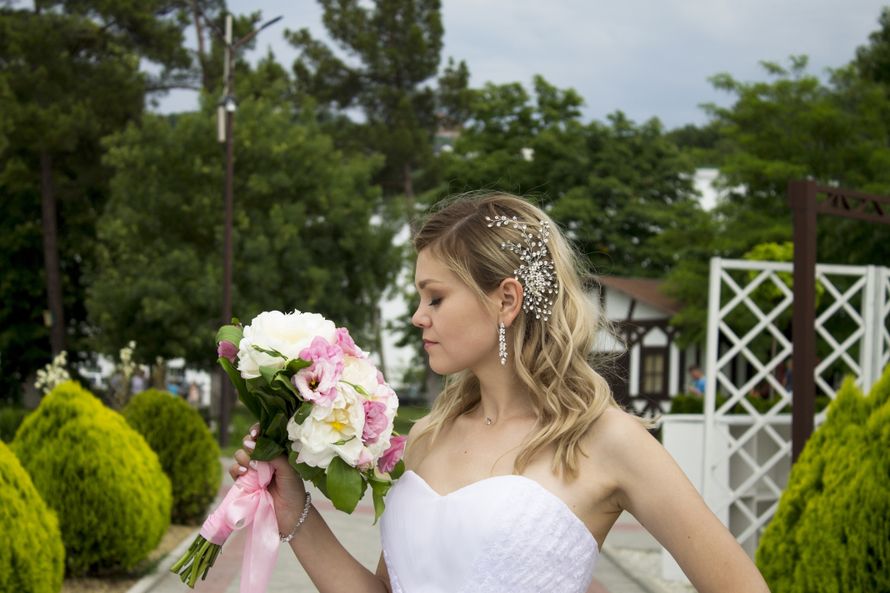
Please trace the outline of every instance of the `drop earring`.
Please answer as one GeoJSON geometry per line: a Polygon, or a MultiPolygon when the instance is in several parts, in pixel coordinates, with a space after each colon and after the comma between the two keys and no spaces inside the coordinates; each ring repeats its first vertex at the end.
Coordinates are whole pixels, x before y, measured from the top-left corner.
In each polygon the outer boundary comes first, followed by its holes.
{"type": "Polygon", "coordinates": [[[499,352],[499,359],[501,365],[505,365],[507,357],[506,336],[506,329],[503,321],[500,321],[498,330],[499,352]]]}

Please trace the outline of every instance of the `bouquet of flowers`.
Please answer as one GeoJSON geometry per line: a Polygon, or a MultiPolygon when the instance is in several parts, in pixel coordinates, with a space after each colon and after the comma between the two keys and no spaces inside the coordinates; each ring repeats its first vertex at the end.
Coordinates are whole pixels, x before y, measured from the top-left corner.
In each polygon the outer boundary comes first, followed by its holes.
{"type": "Polygon", "coordinates": [[[393,435],[393,424],[398,406],[398,397],[344,328],[339,328],[319,314],[272,311],[261,313],[243,328],[237,320],[217,331],[218,361],[236,388],[241,401],[261,423],[252,458],[261,462],[238,479],[222,503],[208,518],[191,547],[170,569],[192,588],[199,577],[205,578],[226,538],[236,529],[252,525],[247,535],[242,574],[241,591],[264,591],[277,556],[279,537],[272,501],[266,488],[273,475],[270,464],[264,462],[287,452],[290,463],[304,479],[312,482],[340,510],[351,513],[370,485],[376,520],[383,513],[385,493],[405,469],[401,457],[406,437],[393,435]]]}

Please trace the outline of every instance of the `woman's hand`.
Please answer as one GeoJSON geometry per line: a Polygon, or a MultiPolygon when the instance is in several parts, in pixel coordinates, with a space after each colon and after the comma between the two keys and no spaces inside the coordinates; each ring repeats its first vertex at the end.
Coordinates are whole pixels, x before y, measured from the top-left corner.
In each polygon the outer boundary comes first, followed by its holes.
{"type": "MultiPolygon", "coordinates": [[[[280,534],[285,534],[289,533],[298,520],[304,508],[305,494],[305,486],[300,476],[290,465],[286,456],[282,455],[268,462],[274,467],[275,473],[269,485],[268,491],[272,497],[280,534]]],[[[229,472],[234,480],[247,472],[252,463],[257,463],[249,458],[255,446],[255,440],[259,435],[259,424],[254,424],[243,440],[244,448],[236,451],[234,455],[235,463],[230,466],[229,472]]]]}

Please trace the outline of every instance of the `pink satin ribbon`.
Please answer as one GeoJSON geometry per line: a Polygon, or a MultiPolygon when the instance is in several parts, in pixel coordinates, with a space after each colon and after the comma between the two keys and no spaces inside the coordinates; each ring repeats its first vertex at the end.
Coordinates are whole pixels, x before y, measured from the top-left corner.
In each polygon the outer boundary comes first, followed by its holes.
{"type": "Polygon", "coordinates": [[[257,462],[257,466],[238,478],[219,506],[205,521],[200,532],[201,536],[211,543],[222,545],[234,530],[251,526],[246,535],[240,583],[240,593],[264,593],[277,559],[280,541],[272,498],[266,489],[274,474],[274,470],[268,462],[257,462]]]}

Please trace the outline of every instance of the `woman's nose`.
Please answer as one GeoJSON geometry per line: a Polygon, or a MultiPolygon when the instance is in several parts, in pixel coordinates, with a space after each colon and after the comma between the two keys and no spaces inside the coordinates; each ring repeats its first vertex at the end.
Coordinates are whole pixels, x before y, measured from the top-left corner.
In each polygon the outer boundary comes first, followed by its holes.
{"type": "Polygon", "coordinates": [[[421,312],[419,307],[412,316],[411,320],[413,325],[416,327],[421,328],[427,327],[429,324],[429,316],[421,313],[421,312]]]}

